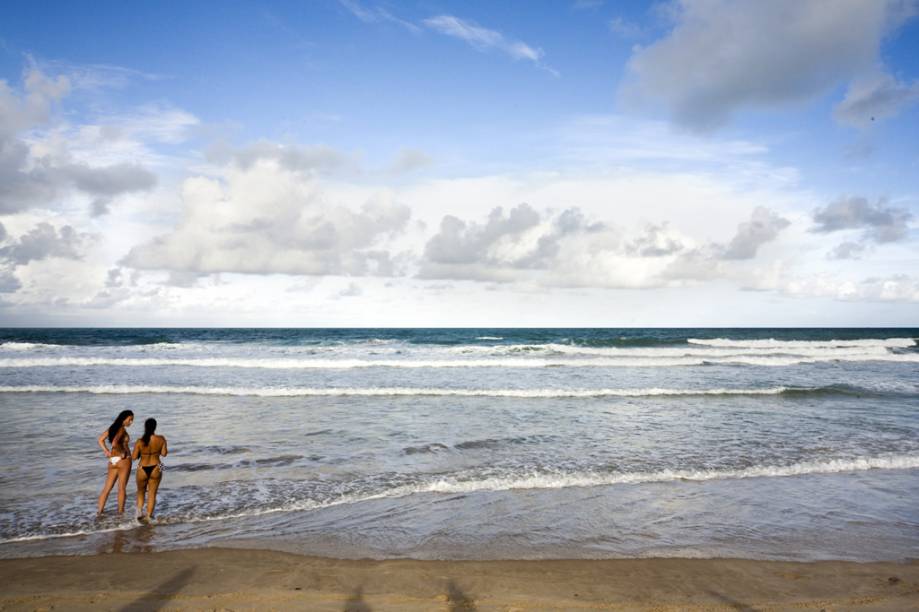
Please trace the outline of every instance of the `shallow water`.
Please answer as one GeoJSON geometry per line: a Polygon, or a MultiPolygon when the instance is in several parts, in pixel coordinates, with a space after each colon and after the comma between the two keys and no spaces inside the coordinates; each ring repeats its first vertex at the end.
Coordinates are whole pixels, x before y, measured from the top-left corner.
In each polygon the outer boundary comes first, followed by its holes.
{"type": "Polygon", "coordinates": [[[219,544],[270,547],[316,554],[472,558],[608,557],[658,555],[784,558],[900,559],[919,556],[919,330],[632,330],[0,330],[0,556],[165,548],[219,544]],[[121,409],[130,407],[138,417],[131,436],[140,436],[144,417],[155,416],[171,447],[155,526],[115,518],[113,493],[107,518],[94,522],[94,505],[106,468],[95,439],[121,409]]]}

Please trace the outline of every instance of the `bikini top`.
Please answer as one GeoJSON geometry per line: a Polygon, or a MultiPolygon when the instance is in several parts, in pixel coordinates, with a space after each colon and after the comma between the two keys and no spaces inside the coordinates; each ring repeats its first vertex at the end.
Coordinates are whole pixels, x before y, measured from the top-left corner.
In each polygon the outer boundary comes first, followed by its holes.
{"type": "Polygon", "coordinates": [[[158,456],[161,452],[163,447],[162,443],[156,450],[152,450],[153,435],[151,438],[151,444],[145,444],[141,438],[141,456],[158,456]]]}

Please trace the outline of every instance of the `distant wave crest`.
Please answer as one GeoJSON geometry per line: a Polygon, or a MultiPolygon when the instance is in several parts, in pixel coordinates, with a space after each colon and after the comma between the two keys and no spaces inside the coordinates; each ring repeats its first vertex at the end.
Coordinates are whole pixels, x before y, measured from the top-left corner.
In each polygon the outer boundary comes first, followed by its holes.
{"type": "Polygon", "coordinates": [[[268,388],[125,385],[59,386],[27,385],[23,386],[0,386],[0,393],[77,393],[127,395],[134,394],[181,394],[194,395],[274,397],[347,396],[410,396],[548,398],[640,397],[671,396],[747,396],[793,394],[841,394],[868,393],[858,389],[842,387],[793,387],[688,389],[646,388],[554,389],[461,389],[439,388],[383,387],[359,388],[314,388],[290,387],[268,388]]]}
{"type": "Polygon", "coordinates": [[[737,348],[778,348],[782,349],[821,348],[827,349],[838,348],[867,348],[872,347],[895,348],[910,348],[916,346],[916,341],[910,338],[864,339],[842,340],[778,340],[773,338],[767,339],[743,339],[739,340],[724,338],[706,339],[688,338],[687,343],[712,347],[737,348]]]}
{"type": "Polygon", "coordinates": [[[97,357],[40,357],[0,359],[0,368],[69,367],[117,366],[122,367],[176,366],[199,367],[279,369],[346,369],[379,367],[390,368],[480,368],[609,367],[659,367],[721,365],[786,366],[810,363],[841,361],[853,362],[874,361],[919,363],[919,353],[870,353],[866,354],[829,354],[822,356],[711,356],[655,357],[555,358],[435,359],[347,359],[245,358],[224,357],[220,358],[119,358],[97,357]]]}

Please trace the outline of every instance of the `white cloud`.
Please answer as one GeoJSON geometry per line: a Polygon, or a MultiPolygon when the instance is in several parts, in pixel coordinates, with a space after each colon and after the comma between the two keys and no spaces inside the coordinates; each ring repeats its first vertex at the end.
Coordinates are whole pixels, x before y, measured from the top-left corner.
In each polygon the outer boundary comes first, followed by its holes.
{"type": "Polygon", "coordinates": [[[441,15],[424,20],[423,23],[429,28],[440,33],[463,41],[479,51],[497,50],[516,60],[527,60],[557,76],[558,72],[541,63],[544,55],[542,50],[520,41],[509,39],[498,31],[485,28],[473,22],[450,15],[441,15]]]}
{"type": "Polygon", "coordinates": [[[869,245],[864,242],[846,241],[836,246],[828,255],[828,258],[833,259],[858,259],[869,249],[869,245]]]}
{"type": "Polygon", "coordinates": [[[788,220],[763,207],[757,207],[753,212],[751,219],[740,224],[737,233],[725,249],[722,256],[725,259],[751,259],[755,257],[758,249],[762,244],[774,240],[782,230],[791,224],[788,220]]]}
{"type": "Polygon", "coordinates": [[[413,33],[419,33],[422,29],[413,23],[400,18],[394,15],[386,9],[381,6],[366,7],[356,0],[338,0],[339,4],[354,16],[364,23],[368,23],[389,22],[400,26],[413,33]]]}
{"type": "Polygon", "coordinates": [[[693,130],[709,131],[725,123],[737,111],[811,99],[876,68],[879,64],[879,46],[885,34],[900,23],[908,14],[900,1],[836,0],[832,2],[813,0],[730,1],[726,0],[681,0],[673,5],[674,27],[666,36],[648,46],[637,48],[628,63],[630,77],[621,93],[626,101],[658,100],[662,103],[676,122],[693,130]]]}
{"type": "Polygon", "coordinates": [[[31,230],[8,243],[5,236],[0,236],[0,261],[5,261],[14,266],[25,265],[32,261],[42,260],[51,257],[58,257],[76,259],[80,259],[87,245],[92,238],[90,235],[76,231],[72,226],[67,225],[57,228],[49,223],[44,222],[38,224],[31,230]]]}
{"type": "Polygon", "coordinates": [[[683,250],[685,247],[680,236],[671,231],[667,222],[657,224],[648,224],[643,233],[639,235],[626,245],[626,252],[641,257],[659,257],[671,255],[683,250]]]}
{"type": "Polygon", "coordinates": [[[356,211],[330,200],[319,181],[311,172],[301,172],[314,167],[313,158],[280,154],[278,148],[268,146],[245,150],[244,164],[230,163],[219,177],[197,176],[185,180],[182,187],[183,217],[172,231],[131,249],[123,261],[123,265],[139,269],[211,274],[221,272],[256,274],[333,275],[391,275],[397,272],[398,262],[386,247],[389,237],[402,231],[409,218],[409,209],[384,197],[366,200],[356,211]]]}
{"type": "Polygon", "coordinates": [[[738,280],[745,272],[727,261],[753,260],[762,245],[775,239],[790,222],[764,207],[755,207],[749,220],[740,223],[734,236],[728,244],[714,243],[704,245],[666,223],[650,224],[639,230],[619,227],[607,221],[588,220],[582,210],[571,208],[557,214],[541,213],[525,203],[506,212],[501,208],[492,209],[484,223],[466,222],[454,216],[444,216],[438,232],[427,242],[420,277],[432,279],[459,279],[499,282],[526,282],[545,287],[637,288],[682,285],[687,281],[738,280]]]}
{"type": "Polygon", "coordinates": [[[827,233],[845,230],[863,230],[863,239],[879,243],[893,242],[905,239],[908,234],[912,213],[907,209],[888,205],[884,198],[872,203],[863,197],[848,197],[838,199],[814,212],[815,225],[812,231],[820,233],[827,233]]]}
{"type": "Polygon", "coordinates": [[[797,298],[814,297],[827,297],[843,301],[892,302],[919,302],[919,279],[905,274],[900,274],[883,277],[871,277],[858,281],[838,278],[826,275],[790,279],[776,288],[782,293],[797,298]]]}
{"type": "Polygon", "coordinates": [[[126,162],[104,165],[92,164],[74,157],[64,142],[53,148],[26,140],[26,136],[49,123],[53,107],[70,90],[70,80],[64,76],[51,78],[31,67],[26,73],[22,93],[17,93],[4,81],[0,81],[0,214],[7,214],[35,207],[55,207],[60,199],[74,193],[86,195],[92,199],[93,214],[103,214],[113,199],[123,194],[151,189],[156,184],[156,176],[139,164],[126,162]]]}
{"type": "Polygon", "coordinates": [[[849,86],[844,99],[834,108],[834,117],[839,121],[857,127],[865,127],[874,122],[894,116],[904,108],[919,101],[919,82],[907,83],[899,81],[889,74],[878,73],[867,78],[855,80],[849,86]]]}

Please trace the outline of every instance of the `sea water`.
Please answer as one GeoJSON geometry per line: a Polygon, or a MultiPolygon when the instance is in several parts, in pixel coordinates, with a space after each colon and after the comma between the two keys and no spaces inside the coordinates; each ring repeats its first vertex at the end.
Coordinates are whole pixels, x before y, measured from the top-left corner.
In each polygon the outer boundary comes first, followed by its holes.
{"type": "Polygon", "coordinates": [[[0,336],[0,557],[206,546],[247,546],[344,557],[511,558],[678,556],[869,560],[919,558],[919,329],[4,329],[0,336]],[[133,440],[142,435],[144,418],[155,417],[170,446],[154,524],[133,521],[134,480],[128,486],[128,512],[117,517],[113,490],[104,519],[95,520],[95,501],[106,475],[106,460],[95,439],[125,407],[134,410],[133,440]]]}

